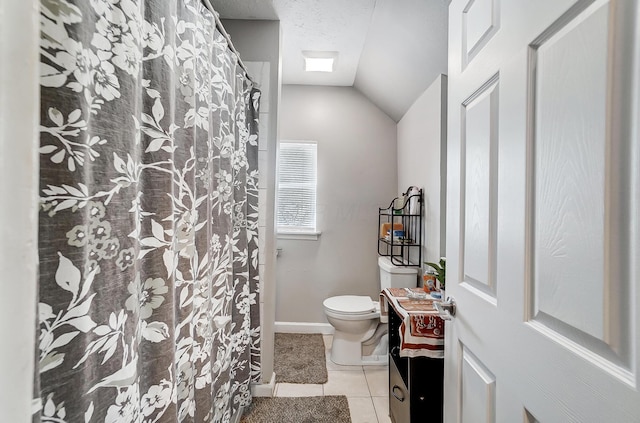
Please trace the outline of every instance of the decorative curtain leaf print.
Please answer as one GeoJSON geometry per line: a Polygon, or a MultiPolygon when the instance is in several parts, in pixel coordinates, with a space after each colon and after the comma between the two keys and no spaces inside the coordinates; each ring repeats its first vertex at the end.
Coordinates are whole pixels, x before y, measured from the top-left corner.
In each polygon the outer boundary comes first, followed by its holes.
{"type": "Polygon", "coordinates": [[[260,378],[260,324],[259,320],[257,120],[260,94],[252,85],[215,24],[214,16],[198,1],[156,2],[140,0],[41,0],[41,110],[39,254],[40,258],[38,346],[34,422],[227,422],[251,401],[249,383],[260,378]]]}

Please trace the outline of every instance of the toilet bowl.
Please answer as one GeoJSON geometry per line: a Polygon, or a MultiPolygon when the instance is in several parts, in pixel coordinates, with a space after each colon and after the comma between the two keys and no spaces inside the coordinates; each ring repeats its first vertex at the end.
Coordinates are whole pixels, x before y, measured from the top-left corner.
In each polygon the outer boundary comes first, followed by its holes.
{"type": "Polygon", "coordinates": [[[383,364],[387,362],[386,347],[379,344],[386,341],[386,324],[380,323],[380,315],[379,302],[373,300],[367,296],[344,295],[327,298],[323,303],[325,313],[328,321],[335,328],[330,356],[332,362],[342,365],[368,365],[383,364]],[[373,354],[363,354],[363,346],[369,346],[368,350],[373,350],[373,354]]]}
{"type": "MultiPolygon", "coordinates": [[[[335,329],[330,357],[334,363],[342,365],[369,365],[384,364],[388,362],[387,348],[388,344],[387,325],[380,322],[380,307],[378,299],[374,300],[367,296],[349,295],[329,297],[323,303],[324,310],[328,321],[335,329]]],[[[418,270],[414,267],[394,265],[388,257],[382,256],[378,260],[378,266],[380,270],[380,289],[396,287],[404,288],[416,286],[418,270]]]]}

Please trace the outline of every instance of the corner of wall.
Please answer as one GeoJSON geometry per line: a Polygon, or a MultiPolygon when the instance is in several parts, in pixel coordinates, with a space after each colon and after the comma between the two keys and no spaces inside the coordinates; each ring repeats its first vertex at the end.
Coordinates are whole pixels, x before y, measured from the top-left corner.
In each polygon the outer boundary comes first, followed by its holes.
{"type": "Polygon", "coordinates": [[[446,223],[447,215],[446,211],[447,205],[447,154],[448,124],[447,120],[448,116],[448,78],[446,74],[441,74],[441,113],[440,160],[440,173],[441,177],[440,194],[440,210],[441,216],[440,239],[440,256],[446,256],[446,223]]]}
{"type": "Polygon", "coordinates": [[[446,148],[447,126],[446,118],[447,78],[445,74],[439,74],[428,88],[418,97],[399,122],[397,131],[398,145],[398,190],[403,191],[407,186],[414,185],[423,188],[425,199],[425,240],[424,259],[433,260],[444,255],[446,225],[446,148]]]}
{"type": "Polygon", "coordinates": [[[259,384],[251,384],[250,389],[252,397],[273,397],[275,392],[276,380],[276,375],[273,371],[268,379],[263,375],[263,383],[259,384]]]}
{"type": "Polygon", "coordinates": [[[0,287],[0,332],[4,340],[0,351],[0,422],[31,422],[35,347],[35,333],[37,310],[38,252],[38,239],[39,135],[38,128],[40,113],[39,88],[39,44],[40,36],[38,0],[4,1],[0,7],[0,124],[0,196],[6,201],[0,209],[1,240],[0,245],[0,287]]]}
{"type": "Polygon", "coordinates": [[[274,363],[275,282],[275,270],[276,262],[274,213],[275,205],[275,169],[276,149],[279,127],[279,112],[281,85],[281,29],[279,21],[223,20],[223,23],[243,61],[252,71],[251,77],[259,83],[263,96],[260,109],[259,158],[260,183],[259,188],[259,243],[260,255],[259,260],[261,284],[260,291],[261,329],[262,329],[261,350],[262,383],[268,384],[273,373],[274,363]]]}

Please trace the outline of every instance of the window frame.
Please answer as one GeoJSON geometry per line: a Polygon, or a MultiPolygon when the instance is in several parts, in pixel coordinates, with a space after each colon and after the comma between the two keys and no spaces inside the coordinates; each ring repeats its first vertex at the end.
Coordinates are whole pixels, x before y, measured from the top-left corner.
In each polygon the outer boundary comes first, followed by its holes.
{"type": "Polygon", "coordinates": [[[278,147],[278,151],[276,161],[277,165],[276,172],[276,188],[275,221],[277,239],[317,240],[321,232],[318,228],[317,204],[318,186],[318,145],[317,141],[309,140],[279,140],[278,147]],[[280,191],[281,153],[282,146],[288,144],[311,145],[315,146],[315,170],[314,203],[314,227],[300,226],[281,226],[278,221],[279,207],[280,191]]]}

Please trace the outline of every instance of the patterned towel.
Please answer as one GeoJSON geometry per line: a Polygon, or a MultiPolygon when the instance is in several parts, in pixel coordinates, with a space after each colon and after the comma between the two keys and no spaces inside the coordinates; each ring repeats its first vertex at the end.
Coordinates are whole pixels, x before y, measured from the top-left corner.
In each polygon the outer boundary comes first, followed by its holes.
{"type": "MultiPolygon", "coordinates": [[[[444,322],[438,315],[433,304],[434,299],[416,300],[408,299],[406,288],[389,288],[382,291],[380,295],[381,322],[388,322],[388,309],[389,303],[402,320],[399,331],[401,340],[400,351],[400,357],[417,357],[422,356],[434,358],[444,358],[444,322]]],[[[416,292],[422,292],[422,288],[411,288],[416,292]]]]}

